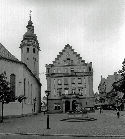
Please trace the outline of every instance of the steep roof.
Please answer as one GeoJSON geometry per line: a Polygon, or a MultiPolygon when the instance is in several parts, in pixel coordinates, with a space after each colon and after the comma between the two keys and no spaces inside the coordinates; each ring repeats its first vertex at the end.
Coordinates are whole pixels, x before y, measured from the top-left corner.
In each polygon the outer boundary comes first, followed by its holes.
{"type": "Polygon", "coordinates": [[[13,55],[0,43],[0,59],[4,59],[9,61],[13,61],[13,62],[21,64],[25,66],[25,67],[37,81],[40,85],[42,85],[39,80],[32,72],[27,66],[26,64],[21,61],[20,61],[13,55]]]}
{"type": "Polygon", "coordinates": [[[9,59],[15,61],[19,61],[16,57],[9,52],[0,42],[0,58],[4,58],[9,59]]]}
{"type": "MultiPolygon", "coordinates": [[[[67,54],[70,53],[68,54],[72,53],[72,55],[74,55],[76,59],[80,61],[82,63],[86,64],[84,59],[83,61],[82,58],[83,57],[79,56],[81,55],[74,51],[75,50],[71,47],[73,46],[70,46],[68,43],[67,46],[66,44],[64,48],[61,52],[60,51],[58,56],[57,54],[57,56],[53,62],[53,64],[56,64],[58,60],[61,60],[61,58],[64,59],[62,58],[64,54],[65,56],[66,52],[67,54]]],[[[69,55],[69,57],[70,57],[70,56],[69,55]]]]}

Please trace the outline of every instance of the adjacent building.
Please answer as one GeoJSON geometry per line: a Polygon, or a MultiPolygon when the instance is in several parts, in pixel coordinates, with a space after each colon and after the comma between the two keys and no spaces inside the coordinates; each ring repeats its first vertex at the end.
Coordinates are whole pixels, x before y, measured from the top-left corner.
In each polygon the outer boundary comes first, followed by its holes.
{"type": "Polygon", "coordinates": [[[48,93],[49,91],[48,102],[48,111],[53,112],[64,112],[64,113],[71,110],[75,110],[78,106],[80,106],[84,108],[86,107],[93,108],[94,106],[94,102],[93,83],[93,73],[92,62],[88,63],[84,62],[86,61],[81,59],[83,58],[79,56],[81,55],[76,53],[72,47],[68,43],[60,53],[59,51],[59,54],[53,63],[51,64],[46,65],[46,69],[47,89],[48,93]]]}
{"type": "Polygon", "coordinates": [[[98,88],[100,97],[100,101],[103,103],[107,102],[108,101],[106,97],[107,93],[109,93],[113,90],[113,86],[112,86],[114,82],[116,82],[120,80],[121,79],[121,75],[116,72],[115,71],[113,75],[108,75],[108,77],[107,78],[103,78],[101,75],[101,80],[99,85],[98,88]]]}
{"type": "Polygon", "coordinates": [[[7,77],[7,79],[10,83],[10,87],[13,91],[13,96],[19,97],[21,95],[26,97],[26,99],[21,103],[16,100],[14,100],[8,104],[5,104],[4,107],[4,115],[19,115],[23,114],[36,113],[40,112],[41,106],[41,85],[39,77],[39,52],[40,50],[39,45],[36,34],[34,34],[34,28],[33,24],[31,20],[31,15],[29,21],[27,27],[26,25],[27,31],[24,35],[20,45],[21,53],[21,61],[19,60],[13,55],[1,44],[0,45],[0,73],[5,73],[7,77]]]}

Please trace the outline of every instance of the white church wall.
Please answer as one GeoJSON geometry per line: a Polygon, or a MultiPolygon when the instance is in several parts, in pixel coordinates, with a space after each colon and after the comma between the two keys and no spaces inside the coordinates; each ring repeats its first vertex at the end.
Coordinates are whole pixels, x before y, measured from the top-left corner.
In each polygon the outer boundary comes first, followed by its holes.
{"type": "Polygon", "coordinates": [[[23,89],[23,83],[22,85],[23,81],[22,83],[23,79],[23,75],[22,77],[23,73],[23,67],[22,69],[21,64],[5,60],[0,60],[0,65],[1,65],[0,69],[0,73],[6,72],[7,79],[10,83],[10,76],[11,74],[15,74],[16,78],[16,87],[15,96],[18,96],[22,94],[23,92],[22,87],[23,89]]]}
{"type": "Polygon", "coordinates": [[[15,96],[25,95],[24,94],[24,78],[26,78],[26,91],[25,93],[27,98],[23,103],[23,110],[22,107],[22,103],[16,102],[12,102],[8,104],[4,104],[4,115],[16,115],[27,114],[37,112],[39,111],[39,107],[40,103],[39,104],[39,99],[42,100],[39,97],[39,92],[42,93],[38,90],[40,90],[40,86],[38,84],[36,80],[26,68],[23,64],[13,62],[5,60],[0,60],[0,73],[6,72],[7,80],[10,81],[10,76],[11,74],[15,74],[16,76],[16,87],[15,96]],[[29,88],[27,80],[28,81],[29,81],[30,86],[32,83],[32,87],[31,86],[29,88]],[[33,99],[36,98],[35,106],[34,107],[34,103],[33,99]],[[31,87],[32,89],[32,91],[31,91],[31,87]],[[31,95],[31,92],[33,93],[31,95]]]}
{"type": "Polygon", "coordinates": [[[39,86],[36,80],[26,68],[24,66],[24,78],[26,78],[26,84],[30,84],[29,85],[29,88],[28,85],[26,87],[26,95],[27,99],[25,104],[29,104],[32,105],[33,109],[33,112],[35,109],[35,112],[38,112],[40,108],[41,94],[40,96],[41,92],[40,85],[39,86]],[[33,100],[36,99],[36,101],[33,100]],[[32,88],[31,86],[32,84],[32,88]]]}
{"type": "Polygon", "coordinates": [[[23,104],[19,102],[11,102],[7,104],[4,104],[4,109],[3,113],[4,111],[4,116],[11,115],[16,115],[29,114],[33,113],[32,105],[24,104],[23,102],[23,104]]]}

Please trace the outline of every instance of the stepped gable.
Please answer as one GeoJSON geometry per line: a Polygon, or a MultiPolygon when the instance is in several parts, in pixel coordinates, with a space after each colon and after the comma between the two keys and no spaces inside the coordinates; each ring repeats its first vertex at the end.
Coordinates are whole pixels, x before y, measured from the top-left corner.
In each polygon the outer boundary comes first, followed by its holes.
{"type": "Polygon", "coordinates": [[[77,55],[75,56],[80,60],[82,60],[80,61],[84,64],[86,64],[84,59],[83,61],[82,58],[79,53],[78,55],[77,52],[75,52],[73,48],[72,49],[72,45],[71,47],[68,43],[67,46],[66,44],[64,48],[61,52],[60,51],[58,56],[57,54],[57,56],[53,62],[53,64],[57,64],[56,63],[59,59],[64,53],[67,49],[67,48],[71,49],[69,50],[73,52],[73,55],[77,55]]]}
{"type": "Polygon", "coordinates": [[[16,57],[9,52],[0,42],[0,58],[4,58],[15,61],[19,61],[16,57]]]}

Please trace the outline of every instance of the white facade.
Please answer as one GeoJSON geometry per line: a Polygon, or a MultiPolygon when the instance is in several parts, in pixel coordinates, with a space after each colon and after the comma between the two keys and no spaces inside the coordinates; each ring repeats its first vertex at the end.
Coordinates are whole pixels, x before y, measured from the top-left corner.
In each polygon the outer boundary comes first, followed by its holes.
{"type": "Polygon", "coordinates": [[[14,74],[16,78],[15,91],[15,96],[18,97],[21,95],[25,95],[26,96],[26,100],[22,100],[24,101],[21,103],[16,100],[15,102],[11,102],[7,104],[4,104],[4,115],[18,115],[23,114],[36,113],[40,112],[40,100],[41,86],[39,82],[38,84],[38,79],[34,78],[33,76],[23,64],[8,60],[4,59],[1,59],[0,62],[1,67],[0,69],[0,73],[6,72],[7,79],[10,83],[10,75],[13,74],[14,74]],[[25,87],[24,86],[24,79],[25,81],[25,87]],[[24,87],[25,89],[25,91],[24,92],[24,87]],[[23,104],[23,109],[22,107],[23,104]],[[34,101],[35,100],[37,101],[34,101]]]}

